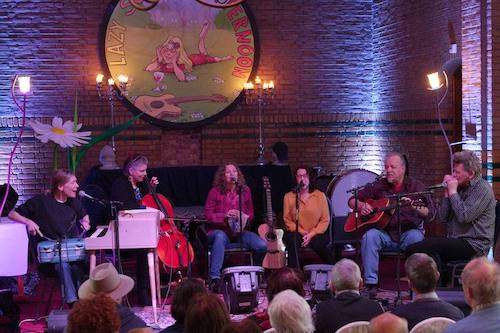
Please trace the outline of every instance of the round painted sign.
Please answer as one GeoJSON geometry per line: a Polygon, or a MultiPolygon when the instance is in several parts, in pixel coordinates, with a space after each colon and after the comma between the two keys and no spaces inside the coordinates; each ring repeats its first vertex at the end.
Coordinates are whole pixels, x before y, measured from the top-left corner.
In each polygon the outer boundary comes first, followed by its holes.
{"type": "Polygon", "coordinates": [[[134,112],[144,112],[153,123],[160,125],[201,125],[228,110],[242,92],[244,83],[248,80],[256,66],[257,51],[254,33],[246,7],[241,5],[225,8],[214,8],[195,1],[176,0],[160,1],[153,9],[146,11],[137,10],[126,0],[120,0],[113,8],[108,20],[103,43],[104,58],[110,74],[118,83],[118,75],[126,75],[129,79],[126,92],[122,90],[128,103],[134,112]]]}

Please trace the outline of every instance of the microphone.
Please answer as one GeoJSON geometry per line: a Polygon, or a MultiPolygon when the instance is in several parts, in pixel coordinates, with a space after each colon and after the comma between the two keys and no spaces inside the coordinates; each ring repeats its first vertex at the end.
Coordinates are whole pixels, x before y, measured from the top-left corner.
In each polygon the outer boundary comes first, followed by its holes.
{"type": "Polygon", "coordinates": [[[427,187],[427,190],[432,190],[436,189],[445,188],[447,187],[447,183],[445,182],[443,182],[438,184],[432,185],[427,187]]]}
{"type": "Polygon", "coordinates": [[[301,188],[305,187],[304,186],[304,185],[303,181],[300,181],[294,188],[294,192],[299,192],[301,188]]]}
{"type": "Polygon", "coordinates": [[[92,200],[101,201],[101,199],[97,198],[94,197],[86,193],[86,192],[82,190],[78,192],[79,197],[84,198],[84,197],[89,199],[92,200]]]}
{"type": "Polygon", "coordinates": [[[78,196],[81,198],[85,198],[84,197],[88,199],[99,203],[105,206],[109,204],[115,205],[119,205],[123,206],[124,204],[123,202],[119,201],[110,200],[102,199],[92,196],[88,194],[83,190],[82,190],[78,192],[78,196]]]}
{"type": "Polygon", "coordinates": [[[382,179],[386,177],[386,175],[385,171],[382,171],[376,178],[377,181],[382,179]]]}

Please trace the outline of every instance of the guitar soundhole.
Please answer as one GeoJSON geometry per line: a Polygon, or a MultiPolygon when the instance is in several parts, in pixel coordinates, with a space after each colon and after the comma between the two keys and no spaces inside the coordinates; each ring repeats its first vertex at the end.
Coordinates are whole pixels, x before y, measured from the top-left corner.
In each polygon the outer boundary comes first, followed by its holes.
{"type": "Polygon", "coordinates": [[[158,100],[150,102],[150,106],[153,108],[159,109],[163,107],[165,104],[164,102],[158,100]]]}
{"type": "Polygon", "coordinates": [[[266,239],[269,241],[275,241],[277,238],[275,233],[274,232],[270,232],[266,234],[266,239]]]}

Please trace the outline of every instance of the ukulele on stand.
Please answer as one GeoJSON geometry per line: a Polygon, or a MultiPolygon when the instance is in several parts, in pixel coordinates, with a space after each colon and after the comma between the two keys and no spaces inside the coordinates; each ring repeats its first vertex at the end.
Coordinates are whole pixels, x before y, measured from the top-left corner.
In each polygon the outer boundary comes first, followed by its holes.
{"type": "Polygon", "coordinates": [[[267,242],[267,252],[263,261],[263,267],[269,269],[278,269],[285,266],[285,247],[283,240],[284,231],[282,229],[278,229],[276,225],[276,220],[273,216],[271,197],[271,188],[268,176],[262,178],[266,196],[267,210],[265,220],[266,223],[261,224],[258,229],[259,236],[267,242]]]}

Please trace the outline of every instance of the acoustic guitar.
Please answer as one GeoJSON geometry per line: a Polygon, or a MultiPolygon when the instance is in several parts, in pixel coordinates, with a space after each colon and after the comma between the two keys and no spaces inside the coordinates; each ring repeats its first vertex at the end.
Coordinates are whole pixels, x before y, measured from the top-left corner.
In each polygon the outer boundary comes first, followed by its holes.
{"type": "MultiPolygon", "coordinates": [[[[350,213],[344,226],[344,231],[349,233],[354,232],[364,234],[367,230],[372,228],[383,229],[387,226],[397,206],[390,200],[385,198],[375,200],[367,198],[366,203],[370,204],[373,208],[372,214],[364,215],[359,214],[359,220],[356,222],[356,214],[354,211],[350,213]]],[[[420,200],[406,201],[401,202],[401,207],[408,206],[416,206],[425,207],[426,205],[420,200]]]]}
{"type": "Polygon", "coordinates": [[[265,220],[266,223],[259,225],[258,232],[259,236],[267,242],[267,252],[263,261],[263,267],[269,269],[278,269],[285,266],[285,247],[283,240],[284,231],[281,229],[277,229],[276,220],[273,215],[272,207],[270,182],[267,176],[262,177],[264,190],[265,189],[267,209],[265,220]]]}

